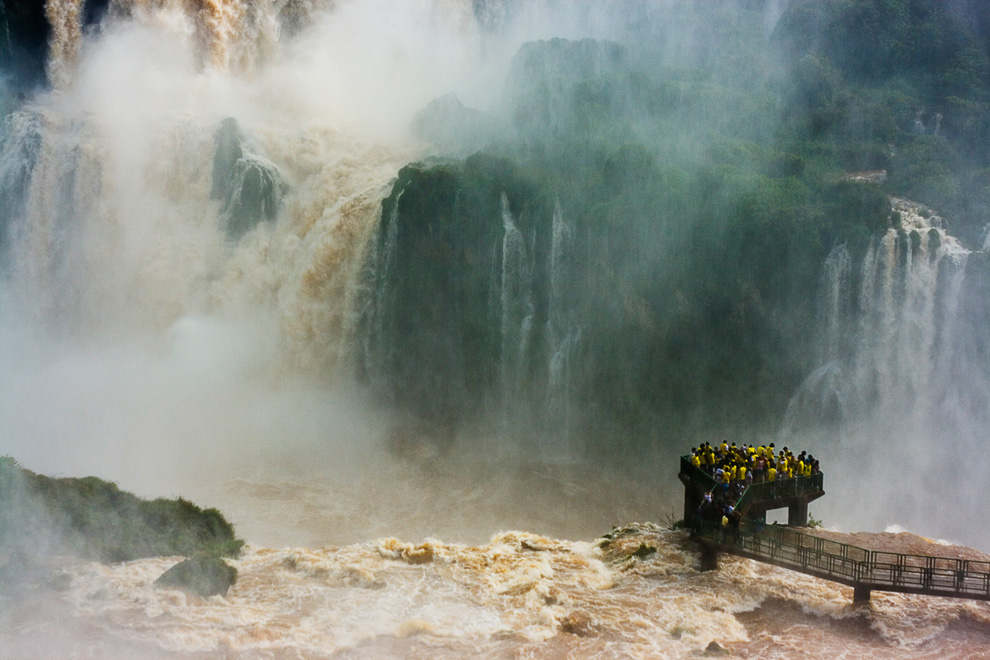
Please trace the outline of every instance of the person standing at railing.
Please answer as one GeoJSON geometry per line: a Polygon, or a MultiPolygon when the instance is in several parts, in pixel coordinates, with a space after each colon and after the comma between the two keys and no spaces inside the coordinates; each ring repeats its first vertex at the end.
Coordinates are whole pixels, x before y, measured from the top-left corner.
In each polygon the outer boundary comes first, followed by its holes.
{"type": "MultiPolygon", "coordinates": [[[[754,483],[762,483],[765,479],[767,467],[767,462],[763,455],[759,455],[754,463],[753,470],[753,479],[754,483]]],[[[763,447],[759,448],[763,450],[763,447]]]]}

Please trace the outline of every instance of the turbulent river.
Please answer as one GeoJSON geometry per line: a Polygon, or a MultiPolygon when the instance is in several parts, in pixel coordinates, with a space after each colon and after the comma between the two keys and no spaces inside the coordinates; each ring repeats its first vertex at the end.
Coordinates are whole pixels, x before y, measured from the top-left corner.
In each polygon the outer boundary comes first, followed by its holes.
{"type": "MultiPolygon", "coordinates": [[[[493,81],[525,30],[509,45],[482,35],[476,19],[505,11],[499,2],[332,0],[112,0],[100,28],[82,26],[81,0],[49,0],[51,89],[4,104],[9,113],[0,158],[6,238],[0,308],[0,448],[33,471],[68,476],[95,474],[145,496],[180,496],[223,510],[249,545],[235,564],[240,578],[227,595],[204,599],[151,585],[176,557],[106,565],[54,557],[55,583],[17,595],[16,606],[0,610],[0,659],[73,658],[146,660],[192,658],[677,658],[698,656],[714,641],[743,658],[990,658],[990,607],[976,602],[876,593],[870,605],[852,605],[850,589],[746,560],[726,557],[718,571],[703,573],[685,534],[651,521],[672,522],[679,504],[672,459],[625,469],[531,459],[509,445],[469,458],[419,440],[352,388],[363,260],[377,225],[382,201],[402,165],[431,153],[404,130],[416,110],[453,88],[479,107],[493,101],[493,81]],[[623,533],[611,544],[599,537],[618,525],[623,533]]],[[[484,438],[470,444],[474,451],[499,444],[484,438]]]]}
{"type": "Polygon", "coordinates": [[[479,544],[381,538],[343,546],[269,548],[251,544],[238,562],[239,580],[225,597],[197,598],[181,591],[154,589],[151,582],[176,560],[164,557],[113,565],[63,562],[58,595],[36,596],[6,618],[0,642],[5,658],[89,657],[94,658],[672,658],[699,657],[713,641],[739,658],[987,658],[990,646],[990,609],[983,603],[875,592],[869,605],[852,605],[851,589],[744,559],[724,557],[718,571],[698,572],[698,557],[683,533],[644,523],[625,526],[614,542],[565,540],[524,532],[502,532],[479,544]]]}

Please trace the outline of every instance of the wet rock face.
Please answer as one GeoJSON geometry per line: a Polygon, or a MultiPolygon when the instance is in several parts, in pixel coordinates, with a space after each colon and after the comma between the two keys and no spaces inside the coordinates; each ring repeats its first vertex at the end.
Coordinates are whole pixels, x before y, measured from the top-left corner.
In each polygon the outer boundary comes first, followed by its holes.
{"type": "Polygon", "coordinates": [[[522,393],[533,380],[533,365],[547,362],[536,357],[543,350],[549,286],[546,258],[552,207],[536,186],[508,161],[478,154],[462,162],[423,164],[404,168],[383,207],[382,224],[370,253],[371,294],[364,321],[366,334],[365,373],[380,393],[435,427],[456,426],[458,416],[479,411],[489,399],[501,394],[512,381],[522,393]],[[505,340],[525,324],[531,329],[529,342],[505,340]],[[521,247],[513,251],[506,237],[511,232],[521,247]]]}
{"type": "Polygon", "coordinates": [[[44,1],[38,0],[4,0],[0,5],[0,71],[13,75],[15,87],[24,89],[32,87],[44,81],[45,72],[44,68],[50,29],[45,13],[44,1]]]}
{"type": "MultiPolygon", "coordinates": [[[[51,28],[46,12],[46,0],[0,0],[0,73],[10,76],[13,87],[19,91],[26,91],[45,83],[45,67],[51,34],[51,28]]],[[[80,20],[84,29],[98,25],[108,11],[110,0],[85,0],[80,13],[80,20]]]]}
{"type": "Polygon", "coordinates": [[[279,170],[273,163],[264,157],[250,151],[247,138],[234,118],[225,118],[221,123],[214,136],[215,147],[213,163],[211,197],[223,201],[222,213],[224,228],[231,238],[237,239],[261,222],[274,220],[278,214],[286,188],[279,170]]]}
{"type": "Polygon", "coordinates": [[[155,581],[154,586],[158,588],[179,588],[186,589],[204,598],[214,595],[226,595],[230,587],[235,583],[237,576],[237,570],[218,557],[203,555],[198,555],[181,562],[170,568],[155,581]]]}
{"type": "Polygon", "coordinates": [[[109,9],[110,0],[85,0],[83,12],[83,22],[84,26],[88,26],[97,25],[107,13],[109,9]]]}
{"type": "Polygon", "coordinates": [[[706,648],[703,654],[706,657],[715,657],[728,655],[732,654],[729,650],[722,646],[717,641],[712,641],[706,648]]]}
{"type": "Polygon", "coordinates": [[[229,117],[222,120],[214,135],[214,150],[211,197],[215,199],[225,199],[229,193],[230,183],[233,177],[237,161],[243,156],[244,152],[242,146],[243,138],[236,119],[229,117]]]}

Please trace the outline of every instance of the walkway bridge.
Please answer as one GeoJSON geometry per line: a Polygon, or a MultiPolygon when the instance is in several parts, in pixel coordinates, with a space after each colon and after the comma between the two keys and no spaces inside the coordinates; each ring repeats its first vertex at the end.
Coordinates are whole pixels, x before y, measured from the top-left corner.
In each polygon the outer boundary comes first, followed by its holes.
{"type": "MultiPolygon", "coordinates": [[[[737,509],[745,518],[738,528],[695,518],[696,503],[684,519],[691,524],[692,539],[702,545],[702,570],[716,568],[718,552],[725,552],[804,573],[852,587],[854,591],[853,602],[867,602],[873,590],[983,600],[990,600],[990,562],[923,555],[915,555],[871,550],[827,539],[796,530],[793,526],[806,526],[807,502],[824,494],[821,474],[809,477],[750,485],[739,499],[737,509]],[[789,507],[789,526],[765,525],[765,511],[789,507]],[[805,519],[798,522],[802,508],[805,519]],[[750,510],[755,516],[745,516],[750,510]]],[[[686,487],[685,510],[700,487],[702,495],[716,485],[714,479],[691,464],[688,457],[683,457],[679,477],[686,487]]]]}

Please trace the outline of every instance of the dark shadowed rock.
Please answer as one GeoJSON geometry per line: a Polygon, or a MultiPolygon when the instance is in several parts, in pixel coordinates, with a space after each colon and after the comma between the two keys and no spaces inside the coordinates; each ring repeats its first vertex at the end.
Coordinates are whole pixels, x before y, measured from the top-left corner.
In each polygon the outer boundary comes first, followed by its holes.
{"type": "Polygon", "coordinates": [[[730,655],[730,651],[722,646],[717,641],[712,641],[706,648],[704,652],[704,656],[711,657],[730,655]]]}
{"type": "Polygon", "coordinates": [[[248,150],[248,141],[234,118],[224,118],[214,135],[215,148],[213,160],[211,198],[223,200],[222,219],[225,230],[231,238],[239,238],[260,222],[274,220],[279,212],[286,187],[279,169],[270,161],[264,157],[248,150]]]}
{"type": "Polygon", "coordinates": [[[218,557],[205,555],[198,555],[183,561],[168,569],[155,581],[154,586],[158,588],[175,588],[186,589],[203,598],[218,594],[225,596],[237,577],[237,570],[218,557]]]}

